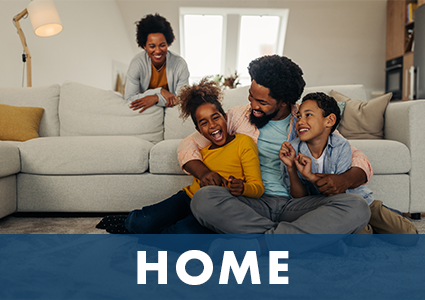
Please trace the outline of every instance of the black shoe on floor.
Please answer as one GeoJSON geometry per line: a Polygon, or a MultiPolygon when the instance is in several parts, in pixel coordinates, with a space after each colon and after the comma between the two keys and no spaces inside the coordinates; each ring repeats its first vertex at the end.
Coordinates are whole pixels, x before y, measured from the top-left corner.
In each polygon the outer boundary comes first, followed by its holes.
{"type": "Polygon", "coordinates": [[[105,229],[110,226],[113,225],[117,224],[124,223],[128,215],[107,215],[109,216],[105,216],[96,226],[96,228],[101,229],[105,229]]]}
{"type": "Polygon", "coordinates": [[[120,223],[118,224],[114,224],[107,227],[106,230],[108,233],[115,234],[130,234],[130,233],[126,228],[124,223],[120,223]]]}

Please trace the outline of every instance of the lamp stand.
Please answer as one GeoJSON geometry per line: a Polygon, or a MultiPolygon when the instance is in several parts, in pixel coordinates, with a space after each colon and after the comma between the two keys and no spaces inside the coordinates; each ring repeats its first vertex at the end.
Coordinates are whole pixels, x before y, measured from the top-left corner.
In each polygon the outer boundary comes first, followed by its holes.
{"type": "Polygon", "coordinates": [[[25,36],[19,22],[20,20],[21,19],[27,15],[28,15],[28,12],[26,8],[24,10],[13,18],[13,21],[18,31],[18,34],[20,38],[24,51],[24,53],[26,57],[27,80],[27,87],[31,87],[32,86],[31,65],[31,57],[29,49],[26,42],[25,36]]]}

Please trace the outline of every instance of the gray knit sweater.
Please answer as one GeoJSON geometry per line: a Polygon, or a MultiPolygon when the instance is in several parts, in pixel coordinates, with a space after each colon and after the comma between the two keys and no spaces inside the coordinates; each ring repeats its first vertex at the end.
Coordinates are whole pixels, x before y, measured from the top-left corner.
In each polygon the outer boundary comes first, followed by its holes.
{"type": "MultiPolygon", "coordinates": [[[[127,74],[127,78],[125,88],[125,100],[132,101],[151,95],[158,95],[159,99],[157,105],[165,107],[166,103],[166,99],[161,94],[161,88],[152,89],[148,90],[152,71],[151,60],[144,49],[131,60],[127,74]]],[[[168,51],[166,58],[166,72],[169,90],[175,96],[181,87],[188,84],[189,72],[187,65],[184,59],[178,55],[168,51]]]]}

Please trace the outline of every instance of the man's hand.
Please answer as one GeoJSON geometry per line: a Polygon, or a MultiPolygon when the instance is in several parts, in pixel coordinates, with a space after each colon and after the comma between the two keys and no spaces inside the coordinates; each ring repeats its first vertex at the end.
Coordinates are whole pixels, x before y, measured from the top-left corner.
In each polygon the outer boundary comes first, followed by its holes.
{"type": "Polygon", "coordinates": [[[361,168],[357,167],[352,167],[344,173],[336,175],[337,174],[315,174],[320,177],[316,184],[320,192],[327,196],[343,193],[348,189],[354,189],[367,182],[367,177],[365,172],[361,168]]]}
{"type": "Polygon", "coordinates": [[[316,185],[321,193],[322,193],[327,196],[331,196],[337,194],[343,193],[348,189],[350,185],[348,181],[344,180],[343,176],[339,175],[331,174],[315,174],[320,178],[317,182],[316,185]]]}
{"type": "Polygon", "coordinates": [[[286,165],[288,169],[290,169],[294,167],[294,161],[296,154],[296,152],[292,145],[288,142],[284,141],[279,152],[279,157],[282,162],[286,165]]]}
{"type": "Polygon", "coordinates": [[[230,193],[234,196],[240,196],[243,194],[244,188],[244,181],[241,179],[236,178],[233,176],[229,176],[228,181],[228,186],[230,190],[230,193]]]}
{"type": "Polygon", "coordinates": [[[217,173],[216,172],[208,171],[210,172],[206,172],[200,179],[200,187],[209,186],[227,186],[227,180],[217,173]]]}
{"type": "Polygon", "coordinates": [[[136,110],[140,109],[139,113],[141,113],[148,108],[158,103],[159,99],[157,95],[151,95],[136,100],[130,103],[130,109],[136,110]]]}
{"type": "Polygon", "coordinates": [[[167,90],[163,88],[161,90],[161,95],[165,98],[167,102],[166,107],[172,107],[176,105],[177,103],[177,97],[173,94],[167,90]]]}

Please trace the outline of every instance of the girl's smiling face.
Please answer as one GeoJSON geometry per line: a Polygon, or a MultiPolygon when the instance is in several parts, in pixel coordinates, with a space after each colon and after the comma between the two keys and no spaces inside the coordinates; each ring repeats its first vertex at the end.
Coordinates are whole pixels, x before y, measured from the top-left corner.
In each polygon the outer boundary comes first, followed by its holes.
{"type": "Polygon", "coordinates": [[[227,134],[227,125],[226,116],[222,115],[214,104],[210,103],[205,103],[198,107],[195,114],[197,122],[197,130],[206,138],[212,142],[211,149],[222,147],[228,143],[235,137],[227,134]]]}

